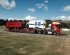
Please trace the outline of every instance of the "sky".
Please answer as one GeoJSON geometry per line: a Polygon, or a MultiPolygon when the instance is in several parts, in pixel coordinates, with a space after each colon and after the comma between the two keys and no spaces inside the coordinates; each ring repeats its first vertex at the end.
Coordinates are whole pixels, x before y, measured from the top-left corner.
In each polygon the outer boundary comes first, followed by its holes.
{"type": "Polygon", "coordinates": [[[34,19],[39,20],[57,20],[57,19],[61,20],[59,19],[64,20],[70,20],[70,0],[0,0],[0,19],[21,19],[25,20],[23,19],[30,20],[36,20],[34,19]]]}

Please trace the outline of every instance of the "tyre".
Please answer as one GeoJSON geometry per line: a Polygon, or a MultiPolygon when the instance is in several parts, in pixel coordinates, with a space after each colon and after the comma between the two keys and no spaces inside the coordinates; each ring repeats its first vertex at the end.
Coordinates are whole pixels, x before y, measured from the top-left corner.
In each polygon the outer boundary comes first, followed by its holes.
{"type": "Polygon", "coordinates": [[[53,35],[57,35],[56,31],[55,33],[54,31],[53,35]]]}
{"type": "Polygon", "coordinates": [[[41,34],[41,31],[39,29],[38,34],[41,34]]]}
{"type": "Polygon", "coordinates": [[[35,34],[37,34],[37,30],[35,30],[35,34]]]}
{"type": "Polygon", "coordinates": [[[46,33],[46,31],[43,31],[44,36],[46,33]]]}
{"type": "Polygon", "coordinates": [[[56,34],[59,36],[61,34],[56,34]]]}

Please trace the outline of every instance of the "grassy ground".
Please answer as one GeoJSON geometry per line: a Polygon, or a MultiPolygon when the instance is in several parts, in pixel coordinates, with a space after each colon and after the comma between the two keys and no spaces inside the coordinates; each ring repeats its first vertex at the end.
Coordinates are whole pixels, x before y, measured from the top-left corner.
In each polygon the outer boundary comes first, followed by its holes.
{"type": "Polygon", "coordinates": [[[5,30],[5,26],[0,26],[0,30],[5,30]]]}
{"type": "Polygon", "coordinates": [[[50,36],[47,37],[39,36],[29,35],[31,36],[27,35],[22,35],[16,34],[18,35],[11,33],[13,34],[9,33],[1,33],[0,31],[0,55],[70,55],[70,46],[69,42],[70,44],[70,39],[68,38],[53,37],[48,37],[50,36]]]}
{"type": "MultiPolygon", "coordinates": [[[[69,45],[70,41],[70,38],[65,38],[57,37],[43,36],[45,37],[41,36],[27,35],[22,35],[10,33],[4,33],[0,32],[0,55],[70,55],[70,43],[69,45]]],[[[3,27],[0,28],[1,30],[5,28],[6,27],[2,28],[3,27]]]]}
{"type": "Polygon", "coordinates": [[[68,35],[70,35],[70,31],[61,31],[61,34],[68,35]]]}

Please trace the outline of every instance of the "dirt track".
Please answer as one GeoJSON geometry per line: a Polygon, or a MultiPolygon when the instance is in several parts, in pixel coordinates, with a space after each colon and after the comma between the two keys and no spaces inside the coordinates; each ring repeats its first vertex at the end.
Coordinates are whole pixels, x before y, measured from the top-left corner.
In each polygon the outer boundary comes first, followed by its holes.
{"type": "Polygon", "coordinates": [[[59,37],[70,38],[70,35],[66,35],[62,34],[60,36],[54,35],[47,35],[39,34],[35,34],[25,33],[21,33],[9,32],[4,30],[0,30],[0,32],[7,33],[14,34],[18,35],[16,34],[23,35],[32,35],[39,36],[43,36],[47,37],[45,36],[55,37],[59,37]]]}

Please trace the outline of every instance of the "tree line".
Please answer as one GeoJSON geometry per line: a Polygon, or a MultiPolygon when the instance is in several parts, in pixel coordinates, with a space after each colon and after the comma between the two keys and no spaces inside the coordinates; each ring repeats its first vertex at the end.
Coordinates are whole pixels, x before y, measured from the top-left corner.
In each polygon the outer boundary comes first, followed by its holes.
{"type": "MultiPolygon", "coordinates": [[[[70,28],[70,21],[68,22],[64,21],[66,22],[60,21],[59,20],[60,24],[60,27],[63,28],[70,28]]],[[[6,26],[6,21],[8,20],[0,19],[0,26],[4,26],[2,25],[6,26]]],[[[48,23],[47,24],[51,23],[51,20],[44,20],[48,23]]]]}
{"type": "Polygon", "coordinates": [[[64,22],[60,22],[61,25],[59,26],[62,28],[70,28],[70,22],[68,23],[64,22]]]}
{"type": "Polygon", "coordinates": [[[2,19],[0,19],[0,26],[4,26],[3,25],[5,26],[6,24],[6,20],[2,19]]]}

